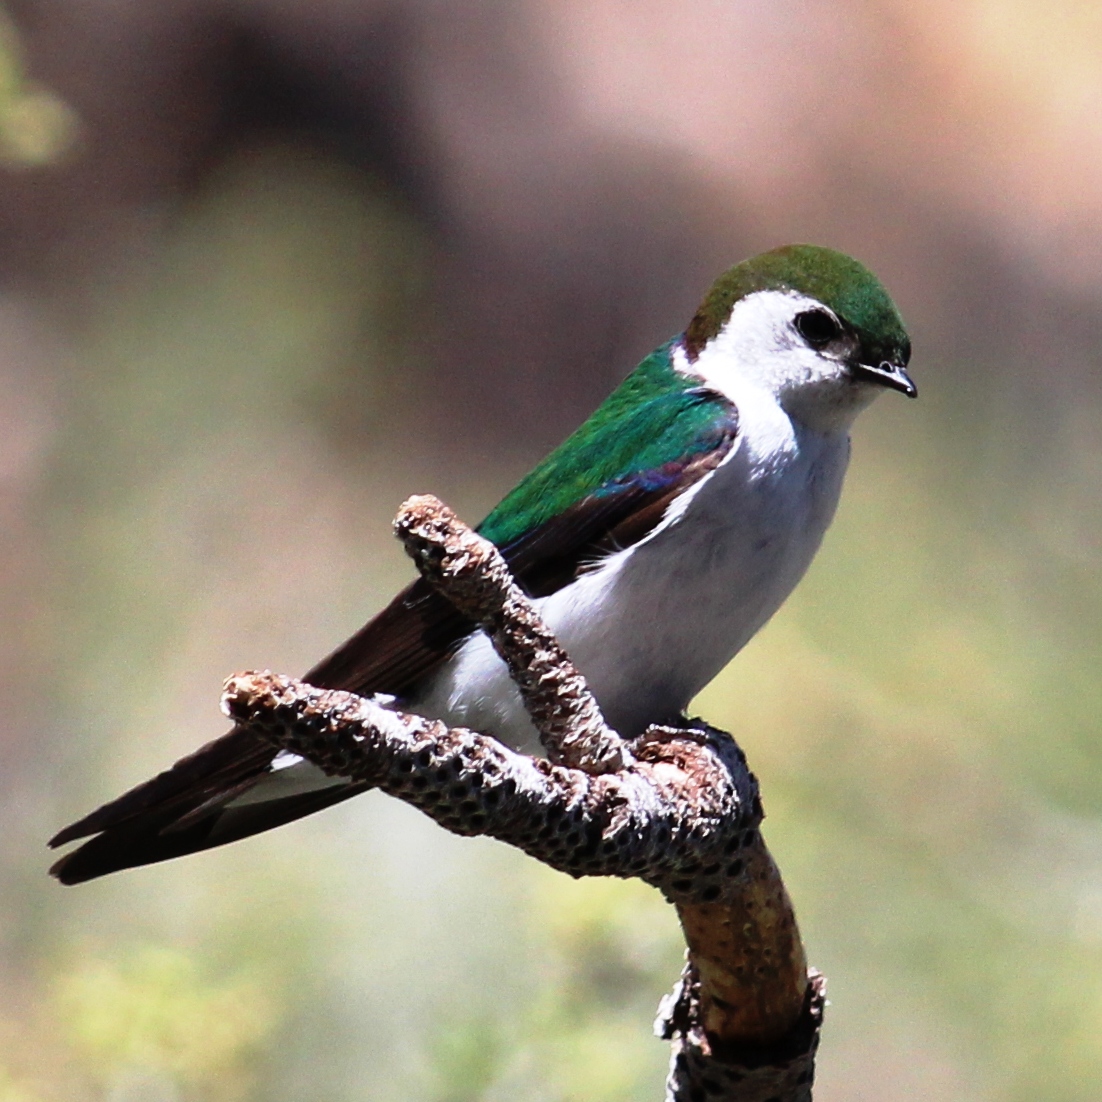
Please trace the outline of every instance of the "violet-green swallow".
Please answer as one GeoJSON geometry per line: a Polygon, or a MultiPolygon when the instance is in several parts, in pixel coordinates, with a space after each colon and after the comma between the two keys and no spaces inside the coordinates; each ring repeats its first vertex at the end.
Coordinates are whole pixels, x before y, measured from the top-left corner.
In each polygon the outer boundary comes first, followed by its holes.
{"type": "MultiPolygon", "coordinates": [[[[731,268],[716,281],[685,331],[649,355],[582,426],[510,492],[478,527],[498,547],[586,678],[612,727],[630,738],[654,723],[676,721],[694,697],[772,616],[809,566],[835,511],[850,453],[849,429],[856,415],[885,388],[913,397],[916,389],[906,370],[911,348],[901,317],[883,285],[860,263],[831,249],[798,244],[768,252],[731,268]]],[[[356,794],[366,786],[331,776],[244,729],[236,729],[59,833],[52,846],[95,835],[56,864],[52,872],[66,884],[224,844],[293,820],[356,794]]],[[[392,698],[394,706],[494,735],[512,746],[532,748],[535,737],[518,695],[486,637],[420,579],[304,678],[315,685],[392,698]]]]}

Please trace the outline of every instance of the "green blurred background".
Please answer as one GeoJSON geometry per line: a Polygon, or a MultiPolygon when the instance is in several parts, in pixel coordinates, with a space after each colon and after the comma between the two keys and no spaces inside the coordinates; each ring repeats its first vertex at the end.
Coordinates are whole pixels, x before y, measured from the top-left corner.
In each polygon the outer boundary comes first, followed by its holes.
{"type": "Polygon", "coordinates": [[[301,672],[374,612],[412,572],[387,532],[395,507],[409,492],[435,491],[474,521],[658,342],[680,330],[715,273],[748,254],[803,239],[852,251],[885,278],[911,325],[920,402],[882,400],[858,425],[848,490],[820,557],[788,606],[696,703],[701,714],[736,733],[763,781],[768,835],[796,902],[810,956],[831,981],[817,1097],[827,1102],[1102,1099],[1102,644],[1102,7],[1077,0],[725,0],[8,0],[0,60],[0,1102],[555,1102],[659,1099],[667,1047],[648,1036],[655,1005],[678,974],[682,948],[672,910],[640,884],[569,881],[492,842],[454,839],[408,808],[374,794],[254,841],[70,890],[47,880],[44,841],[55,829],[220,732],[220,679],[242,667],[301,672]]]}

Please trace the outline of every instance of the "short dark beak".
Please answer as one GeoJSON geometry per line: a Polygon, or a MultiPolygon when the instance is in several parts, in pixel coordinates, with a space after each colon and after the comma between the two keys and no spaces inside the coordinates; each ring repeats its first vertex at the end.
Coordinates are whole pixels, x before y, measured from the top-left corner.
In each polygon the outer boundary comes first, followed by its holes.
{"type": "Polygon", "coordinates": [[[885,362],[876,367],[864,364],[855,364],[852,369],[855,378],[878,384],[898,391],[911,398],[917,397],[917,388],[903,366],[885,362]]]}

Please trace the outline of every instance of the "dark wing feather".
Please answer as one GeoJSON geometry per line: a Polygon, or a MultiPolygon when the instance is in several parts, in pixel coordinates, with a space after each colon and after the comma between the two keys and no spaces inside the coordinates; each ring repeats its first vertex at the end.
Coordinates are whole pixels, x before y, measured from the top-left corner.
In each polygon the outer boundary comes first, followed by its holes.
{"type": "Polygon", "coordinates": [[[218,793],[236,787],[266,770],[274,755],[273,748],[243,729],[235,729],[176,762],[173,766],[67,827],[52,838],[49,843],[52,848],[102,831],[153,807],[175,812],[179,809],[188,810],[218,793]]]}
{"type": "MultiPolygon", "coordinates": [[[[247,731],[237,728],[60,832],[49,844],[56,846],[92,834],[98,835],[56,863],[51,872],[65,883],[81,882],[119,869],[154,862],[222,844],[274,827],[359,793],[365,786],[352,784],[226,810],[223,806],[265,776],[276,751],[269,744],[247,731]]],[[[660,523],[672,501],[719,465],[729,453],[737,434],[737,413],[728,402],[704,390],[673,395],[679,403],[667,419],[679,430],[693,429],[691,446],[680,445],[672,458],[643,470],[626,470],[590,488],[576,500],[499,544],[518,581],[536,598],[553,593],[606,554],[639,541],[660,523]]],[[[304,679],[321,687],[403,696],[459,647],[475,627],[421,579],[412,583],[363,628],[308,673],[304,679]]],[[[481,526],[492,538],[500,533],[499,508],[481,526]]],[[[510,497],[534,483],[556,458],[555,452],[510,497]]]]}
{"type": "MultiPolygon", "coordinates": [[[[322,688],[337,688],[360,693],[379,692],[398,694],[442,661],[472,629],[469,622],[419,578],[340,648],[308,672],[304,679],[322,688]]],[[[104,831],[156,809],[158,822],[167,813],[166,823],[209,805],[214,806],[221,795],[225,803],[265,775],[277,750],[251,732],[237,728],[175,763],[172,767],[129,791],[62,830],[49,843],[52,848],[104,831]]],[[[68,856],[59,861],[52,871],[60,877],[71,872],[68,856]]],[[[164,828],[150,820],[148,825],[157,832],[164,828]]]]}
{"type": "Polygon", "coordinates": [[[367,785],[349,784],[231,809],[180,823],[171,807],[157,807],[113,824],[55,863],[50,872],[64,884],[81,883],[115,871],[158,862],[226,844],[281,825],[340,802],[365,790],[367,785]]]}

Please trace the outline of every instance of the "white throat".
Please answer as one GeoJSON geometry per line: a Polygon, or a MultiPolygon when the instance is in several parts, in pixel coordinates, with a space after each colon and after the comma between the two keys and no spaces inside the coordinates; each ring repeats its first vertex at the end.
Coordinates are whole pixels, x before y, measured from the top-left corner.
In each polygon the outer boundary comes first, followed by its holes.
{"type": "Polygon", "coordinates": [[[701,378],[706,385],[731,399],[739,408],[766,395],[790,416],[820,432],[847,431],[857,414],[876,396],[876,388],[855,383],[843,358],[811,348],[795,327],[795,318],[804,311],[825,309],[820,301],[793,291],[770,290],[754,292],[737,301],[723,327],[691,363],[682,348],[675,351],[674,362],[676,369],[701,378]]]}

